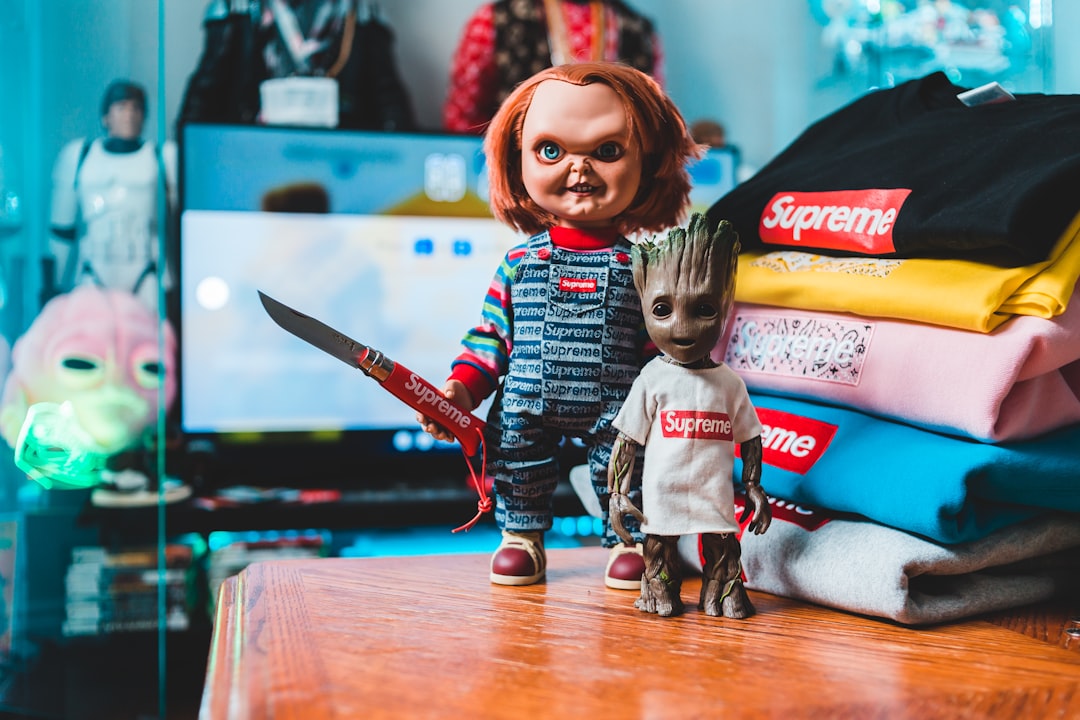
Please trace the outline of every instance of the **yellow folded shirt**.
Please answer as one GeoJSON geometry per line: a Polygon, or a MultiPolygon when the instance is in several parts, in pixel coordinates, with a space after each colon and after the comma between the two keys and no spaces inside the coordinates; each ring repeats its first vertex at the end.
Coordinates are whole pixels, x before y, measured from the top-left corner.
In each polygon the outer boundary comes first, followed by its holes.
{"type": "Polygon", "coordinates": [[[1050,318],[1063,313],[1080,275],[1080,215],[1076,216],[1057,242],[1047,260],[1026,266],[1007,268],[972,261],[937,259],[885,259],[865,257],[838,257],[794,251],[757,252],[749,251],[740,254],[735,298],[741,302],[813,310],[854,313],[865,316],[900,319],[988,333],[1016,314],[1050,318]]]}

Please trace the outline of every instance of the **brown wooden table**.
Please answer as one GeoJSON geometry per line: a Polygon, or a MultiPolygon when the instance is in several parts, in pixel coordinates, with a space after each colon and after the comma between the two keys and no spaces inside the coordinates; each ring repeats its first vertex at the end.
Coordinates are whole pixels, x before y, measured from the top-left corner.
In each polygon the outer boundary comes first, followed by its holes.
{"type": "Polygon", "coordinates": [[[202,718],[672,718],[1049,718],[1080,718],[1080,639],[1065,631],[1076,627],[1068,603],[1049,604],[943,626],[913,629],[752,591],[758,615],[742,621],[707,617],[695,608],[700,580],[689,578],[682,589],[688,612],[678,618],[661,618],[632,608],[636,593],[606,589],[601,581],[607,551],[593,547],[549,551],[548,577],[544,584],[516,589],[489,583],[486,554],[397,558],[287,560],[254,564],[222,585],[201,710],[202,718]]]}

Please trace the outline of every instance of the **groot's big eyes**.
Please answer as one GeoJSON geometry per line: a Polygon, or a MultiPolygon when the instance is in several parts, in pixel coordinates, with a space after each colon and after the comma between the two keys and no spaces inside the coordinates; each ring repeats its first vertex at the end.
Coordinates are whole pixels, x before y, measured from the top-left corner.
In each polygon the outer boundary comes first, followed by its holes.
{"type": "Polygon", "coordinates": [[[558,160],[563,154],[562,148],[553,142],[547,141],[542,143],[538,150],[538,153],[541,158],[546,161],[551,161],[558,160]]]}
{"type": "Polygon", "coordinates": [[[718,313],[716,307],[710,303],[700,303],[695,308],[695,314],[701,318],[714,318],[718,313]]]}
{"type": "Polygon", "coordinates": [[[671,305],[665,302],[657,302],[652,307],[652,316],[661,319],[669,317],[672,313],[672,309],[671,305]]]}

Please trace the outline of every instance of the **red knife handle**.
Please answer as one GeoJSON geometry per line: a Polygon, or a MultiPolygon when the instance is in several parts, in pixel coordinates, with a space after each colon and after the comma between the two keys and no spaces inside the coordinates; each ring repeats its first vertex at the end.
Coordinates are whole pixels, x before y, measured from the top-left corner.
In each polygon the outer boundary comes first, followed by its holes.
{"type": "Polygon", "coordinates": [[[474,455],[480,447],[482,433],[485,423],[470,412],[446,398],[444,394],[420,376],[395,362],[388,376],[379,382],[389,391],[412,408],[437,422],[454,436],[460,443],[466,454],[470,456],[474,455]]]}

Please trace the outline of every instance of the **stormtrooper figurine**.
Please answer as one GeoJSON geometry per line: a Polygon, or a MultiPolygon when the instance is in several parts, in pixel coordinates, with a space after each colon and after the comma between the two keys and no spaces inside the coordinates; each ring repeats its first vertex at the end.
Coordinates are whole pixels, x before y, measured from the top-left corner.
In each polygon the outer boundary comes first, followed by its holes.
{"type": "MultiPolygon", "coordinates": [[[[132,292],[153,309],[157,309],[157,274],[159,259],[159,196],[163,176],[167,209],[176,206],[176,146],[170,141],[159,147],[141,137],[146,113],[146,96],[143,87],[122,79],[109,85],[103,97],[100,115],[105,137],[73,140],[62,149],[54,165],[51,213],[52,249],[57,268],[55,290],[64,291],[85,283],[132,292]]],[[[162,285],[167,288],[172,284],[163,267],[162,285]]]]}

